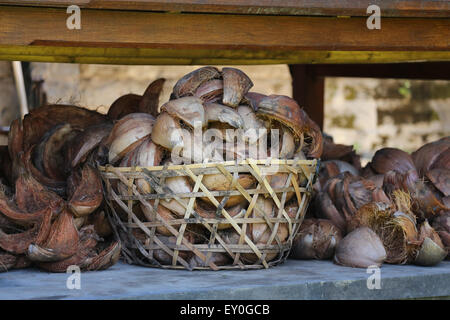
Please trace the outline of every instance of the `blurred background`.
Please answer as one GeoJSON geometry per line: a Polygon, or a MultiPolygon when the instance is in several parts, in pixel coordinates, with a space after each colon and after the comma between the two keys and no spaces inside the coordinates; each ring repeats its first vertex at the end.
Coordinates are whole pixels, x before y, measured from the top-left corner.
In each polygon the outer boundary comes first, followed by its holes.
{"type": "MultiPolygon", "coordinates": [[[[425,143],[450,135],[450,81],[400,80],[364,78],[341,78],[325,78],[325,111],[324,132],[332,136],[335,142],[354,146],[355,150],[362,155],[363,166],[380,147],[396,147],[409,152],[413,151],[425,143]]],[[[167,78],[160,103],[167,101],[176,81],[185,74],[199,67],[197,66],[123,66],[44,63],[22,63],[30,108],[37,106],[44,102],[53,103],[74,104],[106,113],[112,102],[121,95],[129,93],[142,94],[149,83],[158,78],[167,78]]],[[[235,66],[247,73],[254,83],[253,91],[269,94],[278,94],[292,96],[291,76],[287,65],[235,66]]],[[[15,87],[11,62],[0,62],[0,126],[9,126],[10,122],[19,116],[19,103],[15,87]]],[[[0,144],[7,144],[6,135],[1,135],[0,144]]]]}

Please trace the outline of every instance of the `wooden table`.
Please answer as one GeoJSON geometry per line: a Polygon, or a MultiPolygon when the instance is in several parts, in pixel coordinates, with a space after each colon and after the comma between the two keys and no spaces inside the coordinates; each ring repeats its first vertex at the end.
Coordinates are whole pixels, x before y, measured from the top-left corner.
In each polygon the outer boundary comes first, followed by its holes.
{"type": "MultiPolygon", "coordinates": [[[[163,1],[151,0],[67,0],[17,1],[0,0],[0,60],[85,63],[194,65],[221,64],[317,64],[392,63],[425,61],[450,62],[450,1],[386,0],[382,1],[330,0],[172,0],[163,1]],[[366,25],[367,16],[366,9],[371,4],[377,4],[381,10],[381,30],[369,30],[366,25]],[[66,21],[70,14],[66,13],[67,6],[77,4],[81,9],[81,30],[71,30],[66,27],[66,21]]],[[[323,81],[310,69],[298,66],[294,75],[295,95],[317,122],[322,123],[323,105],[319,96],[323,93],[323,81]]],[[[442,73],[450,67],[445,63],[435,70],[442,73]]],[[[437,78],[431,73],[427,78],[437,78]]]]}

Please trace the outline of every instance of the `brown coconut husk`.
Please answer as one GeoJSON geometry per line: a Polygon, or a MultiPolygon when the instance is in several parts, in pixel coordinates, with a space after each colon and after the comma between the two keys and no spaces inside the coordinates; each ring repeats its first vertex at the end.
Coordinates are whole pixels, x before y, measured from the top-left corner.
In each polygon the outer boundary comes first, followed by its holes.
{"type": "Polygon", "coordinates": [[[416,227],[416,219],[410,210],[411,206],[411,199],[409,194],[400,190],[395,190],[392,194],[394,205],[374,202],[367,204],[360,208],[349,224],[349,229],[353,230],[359,227],[364,226],[371,228],[380,238],[382,241],[387,253],[386,262],[393,264],[405,264],[414,261],[420,242],[418,238],[418,231],[416,227]]]}

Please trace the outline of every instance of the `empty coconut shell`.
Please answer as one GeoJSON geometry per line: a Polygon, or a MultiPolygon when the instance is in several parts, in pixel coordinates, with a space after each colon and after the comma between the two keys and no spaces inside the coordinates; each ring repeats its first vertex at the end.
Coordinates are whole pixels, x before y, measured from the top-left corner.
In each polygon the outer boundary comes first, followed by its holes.
{"type": "Polygon", "coordinates": [[[198,127],[202,127],[206,126],[207,122],[207,118],[206,118],[202,100],[196,97],[183,97],[175,100],[171,100],[161,106],[161,111],[166,112],[171,116],[176,119],[182,120],[186,124],[191,128],[198,127]]]}
{"type": "Polygon", "coordinates": [[[111,105],[109,109],[107,114],[110,119],[114,120],[118,120],[129,114],[139,112],[139,104],[143,96],[135,94],[126,94],[121,96],[114,101],[111,105]]]}
{"type": "Polygon", "coordinates": [[[426,175],[428,178],[436,188],[437,189],[445,196],[450,196],[450,169],[436,168],[427,172],[426,175]]]}
{"type": "Polygon", "coordinates": [[[182,97],[187,96],[193,95],[199,87],[199,86],[208,81],[213,79],[217,79],[221,77],[219,70],[215,67],[207,66],[195,70],[187,74],[177,81],[173,89],[172,96],[175,99],[182,97]]]}
{"type": "Polygon", "coordinates": [[[95,148],[99,146],[102,141],[108,137],[113,127],[112,123],[107,122],[96,125],[87,128],[83,131],[79,133],[71,140],[67,149],[67,158],[70,165],[69,169],[74,168],[80,164],[85,162],[88,156],[95,148]]]}
{"type": "Polygon", "coordinates": [[[447,255],[447,259],[450,258],[450,213],[449,211],[435,218],[432,225],[435,230],[438,234],[442,242],[448,253],[447,255]]]}
{"type": "Polygon", "coordinates": [[[245,73],[238,69],[234,68],[228,68],[226,67],[222,69],[223,85],[223,96],[222,103],[229,106],[234,107],[238,106],[245,95],[253,85],[253,84],[249,77],[245,73]]]}
{"type": "Polygon", "coordinates": [[[414,152],[412,155],[415,165],[421,176],[425,175],[427,171],[431,169],[435,162],[443,152],[447,151],[450,147],[450,137],[445,137],[441,139],[424,145],[414,152]]]}
{"type": "Polygon", "coordinates": [[[166,112],[162,112],[156,119],[153,128],[151,136],[153,142],[161,146],[166,149],[171,150],[175,148],[175,147],[182,148],[184,147],[183,135],[179,121],[175,119],[166,112]]]}
{"type": "Polygon", "coordinates": [[[4,249],[4,250],[14,254],[23,254],[27,252],[29,245],[33,243],[40,244],[44,242],[47,238],[51,229],[51,221],[53,213],[51,208],[47,208],[41,219],[33,224],[33,227],[22,232],[16,233],[5,233],[4,230],[0,229],[0,248],[4,249]]]}
{"type": "Polygon", "coordinates": [[[231,261],[231,259],[228,254],[216,252],[206,253],[208,252],[203,252],[203,254],[208,258],[205,262],[196,255],[192,257],[189,261],[189,264],[191,268],[205,267],[208,267],[210,262],[212,262],[217,266],[221,266],[229,264],[231,261]]]}
{"type": "Polygon", "coordinates": [[[85,216],[95,211],[101,204],[103,200],[103,193],[102,182],[98,172],[88,164],[85,164],[81,171],[81,176],[74,172],[71,181],[69,194],[70,198],[68,206],[76,217],[85,216]]]}
{"type": "Polygon", "coordinates": [[[444,260],[447,255],[447,251],[444,246],[437,232],[429,225],[428,221],[425,220],[420,227],[420,239],[422,242],[416,258],[414,262],[416,264],[424,266],[430,266],[435,265],[444,260]]]}
{"type": "Polygon", "coordinates": [[[333,257],[335,249],[342,237],[341,233],[339,230],[331,221],[323,219],[305,219],[301,225],[298,234],[294,239],[290,255],[291,258],[298,259],[329,259],[333,257]]]}
{"type": "Polygon", "coordinates": [[[199,86],[197,90],[195,91],[194,96],[199,98],[206,103],[209,102],[215,102],[220,101],[223,93],[223,81],[219,79],[214,79],[203,83],[203,84],[199,86]]]}
{"type": "Polygon", "coordinates": [[[139,103],[139,112],[148,113],[152,115],[152,116],[156,118],[159,112],[158,110],[160,94],[161,94],[165,80],[164,78],[160,78],[150,83],[146,89],[139,103]]]}
{"type": "Polygon", "coordinates": [[[105,143],[109,148],[109,163],[115,163],[118,161],[129,152],[135,148],[148,136],[152,133],[152,128],[155,123],[155,119],[152,115],[144,113],[133,113],[124,117],[117,122],[112,129],[110,135],[105,143]]]}
{"type": "MultiPolygon", "coordinates": [[[[222,191],[237,190],[235,186],[232,188],[232,184],[230,180],[222,174],[220,173],[218,174],[212,174],[204,175],[202,182],[205,187],[212,191],[222,191]]],[[[256,185],[256,179],[252,175],[246,174],[242,174],[238,176],[236,183],[237,182],[244,189],[246,190],[256,185]]],[[[247,202],[244,196],[239,195],[235,196],[230,196],[225,205],[226,208],[239,204],[243,204],[247,202]]],[[[208,197],[203,197],[202,200],[210,204],[212,204],[208,197]]],[[[223,197],[216,197],[217,202],[222,202],[223,197]]]]}
{"type": "Polygon", "coordinates": [[[229,125],[234,128],[241,128],[244,126],[244,122],[239,113],[235,109],[216,103],[208,103],[204,105],[206,119],[207,119],[208,123],[214,122],[218,122],[225,123],[229,125]]]}
{"type": "Polygon", "coordinates": [[[109,120],[106,116],[94,111],[79,107],[70,105],[46,105],[32,110],[24,117],[22,125],[23,125],[23,146],[22,150],[25,151],[31,146],[37,144],[41,139],[43,135],[56,125],[65,124],[69,124],[75,130],[81,130],[96,124],[107,122],[109,120]]]}
{"type": "Polygon", "coordinates": [[[310,119],[303,109],[292,99],[286,96],[276,95],[271,95],[264,98],[258,103],[257,115],[281,122],[283,124],[293,132],[296,138],[303,141],[302,146],[304,145],[308,157],[318,158],[321,156],[323,148],[323,138],[320,129],[316,123],[310,119]]]}
{"type": "MultiPolygon", "coordinates": [[[[176,195],[182,193],[192,193],[192,187],[189,182],[188,178],[183,176],[172,177],[166,178],[165,182],[164,187],[167,191],[176,195]]],[[[184,216],[185,212],[189,202],[189,198],[181,198],[181,204],[175,199],[169,200],[163,199],[165,200],[160,201],[160,204],[168,209],[178,216],[184,216]]],[[[194,207],[195,209],[195,202],[194,207]]]]}
{"type": "Polygon", "coordinates": [[[65,209],[57,218],[52,225],[48,238],[41,244],[31,244],[28,248],[27,255],[30,260],[40,262],[60,261],[70,257],[76,253],[78,249],[79,236],[77,228],[76,228],[72,214],[65,209]]]}
{"type": "Polygon", "coordinates": [[[92,261],[92,259],[96,254],[95,248],[99,240],[98,235],[96,234],[92,225],[81,228],[79,235],[79,242],[77,245],[78,249],[75,254],[65,259],[57,261],[40,262],[36,262],[37,266],[42,269],[51,272],[67,272],[68,267],[74,265],[78,266],[81,270],[85,270],[89,265],[92,261]]]}
{"type": "Polygon", "coordinates": [[[370,163],[371,168],[378,174],[383,174],[389,171],[394,170],[402,174],[406,173],[410,170],[416,170],[412,157],[407,153],[399,149],[393,148],[382,148],[377,151],[373,157],[370,163]]]}
{"type": "MultiPolygon", "coordinates": [[[[80,217],[82,218],[86,218],[86,224],[89,224],[94,226],[95,231],[99,236],[103,238],[107,237],[112,234],[112,229],[109,221],[104,211],[102,210],[97,210],[97,211],[91,214],[87,217],[80,217]]],[[[82,229],[79,227],[77,227],[77,229],[82,229]]]]}

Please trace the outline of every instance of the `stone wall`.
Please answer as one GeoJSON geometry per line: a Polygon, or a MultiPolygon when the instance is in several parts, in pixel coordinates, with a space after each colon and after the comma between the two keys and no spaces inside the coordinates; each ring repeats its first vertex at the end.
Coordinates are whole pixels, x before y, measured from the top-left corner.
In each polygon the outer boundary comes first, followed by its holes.
{"type": "Polygon", "coordinates": [[[333,136],[336,142],[354,145],[356,150],[360,152],[365,159],[371,158],[375,150],[381,146],[397,147],[409,152],[413,151],[423,144],[450,134],[450,81],[435,81],[376,79],[328,78],[326,82],[325,125],[325,131],[333,136]]]}
{"type": "MultiPolygon", "coordinates": [[[[375,150],[383,146],[398,147],[410,152],[425,143],[450,134],[450,81],[420,81],[348,78],[327,78],[326,83],[325,96],[325,132],[332,135],[336,142],[354,145],[355,149],[363,155],[363,159],[368,160],[375,150]]],[[[123,66],[32,63],[32,79],[37,80],[44,80],[43,88],[50,103],[63,103],[76,104],[105,113],[113,101],[122,94],[133,93],[142,94],[148,84],[155,79],[162,77],[167,79],[160,102],[167,101],[174,83],[183,75],[197,68],[197,66],[123,66]]],[[[274,93],[292,96],[290,73],[286,65],[272,65],[270,66],[238,66],[251,77],[255,85],[252,90],[268,94],[274,93]]],[[[13,106],[17,109],[17,100],[10,72],[10,63],[0,64],[0,107],[13,106]]],[[[14,111],[0,109],[3,123],[8,124],[14,111]]]]}

